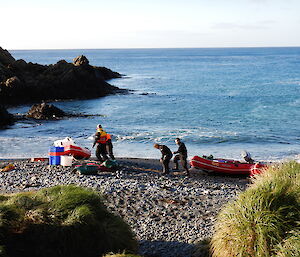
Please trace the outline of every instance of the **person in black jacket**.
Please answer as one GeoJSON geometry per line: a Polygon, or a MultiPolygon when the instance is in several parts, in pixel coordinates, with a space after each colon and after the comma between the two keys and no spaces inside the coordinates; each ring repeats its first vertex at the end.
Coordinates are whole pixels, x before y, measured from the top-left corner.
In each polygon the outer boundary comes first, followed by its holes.
{"type": "Polygon", "coordinates": [[[178,146],[178,150],[172,153],[177,155],[175,155],[173,160],[174,162],[174,170],[178,170],[178,161],[180,160],[181,163],[183,168],[184,168],[186,175],[189,175],[189,170],[187,166],[187,150],[185,145],[178,137],[177,139],[176,137],[175,142],[178,146]]]}
{"type": "Polygon", "coordinates": [[[162,163],[163,169],[163,174],[169,174],[169,163],[173,155],[171,151],[168,147],[164,145],[154,144],[154,148],[159,149],[161,151],[162,155],[160,162],[162,163]]]}

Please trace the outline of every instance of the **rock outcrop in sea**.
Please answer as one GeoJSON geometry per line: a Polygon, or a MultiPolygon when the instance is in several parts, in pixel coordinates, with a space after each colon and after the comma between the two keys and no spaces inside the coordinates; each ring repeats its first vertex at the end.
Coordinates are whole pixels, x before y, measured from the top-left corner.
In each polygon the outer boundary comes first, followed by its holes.
{"type": "Polygon", "coordinates": [[[73,59],[73,63],[69,63],[64,60],[59,61],[55,64],[43,65],[22,60],[17,60],[6,50],[0,48],[0,102],[2,106],[0,109],[0,126],[10,125],[13,121],[13,116],[8,113],[4,107],[8,105],[15,105],[27,103],[33,103],[43,101],[61,99],[81,99],[94,98],[119,93],[127,93],[127,90],[110,85],[106,80],[123,77],[122,75],[107,68],[93,66],[89,64],[89,60],[84,56],[79,56],[73,59]]]}
{"type": "Polygon", "coordinates": [[[40,104],[34,104],[27,113],[26,117],[40,120],[55,119],[60,118],[66,116],[66,113],[60,109],[55,106],[51,104],[42,103],[40,104]]]}
{"type": "Polygon", "coordinates": [[[127,91],[111,85],[105,81],[114,78],[119,78],[123,75],[104,67],[98,67],[90,65],[88,59],[84,56],[79,56],[73,59],[73,63],[69,63],[64,60],[59,61],[55,64],[43,65],[22,60],[15,60],[7,50],[3,50],[0,46],[0,101],[2,105],[14,105],[18,104],[38,102],[42,100],[69,99],[75,99],[94,98],[116,93],[124,93],[127,91]]]}
{"type": "Polygon", "coordinates": [[[98,114],[91,114],[73,113],[65,112],[52,104],[48,104],[44,102],[43,103],[37,104],[32,105],[32,106],[26,114],[18,114],[13,117],[17,120],[31,119],[38,120],[59,120],[63,118],[80,117],[100,117],[104,115],[98,114]]]}

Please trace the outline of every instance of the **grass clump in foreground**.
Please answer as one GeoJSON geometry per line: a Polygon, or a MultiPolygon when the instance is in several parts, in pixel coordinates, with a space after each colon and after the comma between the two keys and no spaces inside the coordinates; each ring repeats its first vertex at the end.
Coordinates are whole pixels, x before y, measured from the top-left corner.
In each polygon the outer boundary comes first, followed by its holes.
{"type": "Polygon", "coordinates": [[[124,251],[135,252],[137,248],[137,242],[129,227],[121,218],[109,213],[103,204],[102,197],[94,191],[74,186],[57,186],[51,188],[43,189],[39,191],[0,196],[0,256],[19,257],[23,256],[42,257],[75,257],[79,256],[92,257],[98,257],[110,252],[122,252],[124,251]]]}
{"type": "Polygon", "coordinates": [[[250,186],[247,190],[239,195],[238,199],[227,204],[220,212],[215,227],[215,231],[211,243],[211,248],[212,256],[224,257],[233,256],[265,257],[282,256],[300,256],[300,164],[294,162],[290,162],[275,167],[271,167],[262,174],[258,175],[254,179],[254,184],[250,186]]]}

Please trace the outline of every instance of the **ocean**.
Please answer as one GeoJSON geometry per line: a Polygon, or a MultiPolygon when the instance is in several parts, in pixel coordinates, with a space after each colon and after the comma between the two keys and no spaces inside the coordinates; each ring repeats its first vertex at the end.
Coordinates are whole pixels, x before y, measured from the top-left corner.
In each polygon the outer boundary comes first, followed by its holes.
{"type": "MultiPolygon", "coordinates": [[[[23,59],[28,62],[44,64],[53,64],[62,59],[72,63],[72,59],[79,55],[85,55],[92,65],[106,67],[125,75],[122,79],[110,79],[109,83],[119,87],[133,90],[127,95],[112,95],[101,98],[87,100],[57,101],[52,103],[67,112],[90,114],[100,114],[104,116],[81,118],[69,118],[57,121],[20,121],[8,129],[0,131],[0,158],[47,157],[50,145],[56,140],[71,137],[80,145],[87,147],[95,154],[92,148],[93,138],[97,124],[101,124],[105,130],[113,136],[114,152],[117,157],[129,157],[160,158],[160,152],[152,147],[154,143],[167,144],[173,151],[177,149],[174,140],[178,136],[187,145],[189,159],[195,155],[212,155],[217,158],[226,158],[241,159],[240,153],[244,150],[249,151],[255,160],[271,160],[296,159],[300,153],[300,47],[291,47],[287,48],[212,48],[178,49],[112,49],[80,50],[15,50],[9,52],[17,59],[23,59]]],[[[12,113],[27,113],[31,104],[7,109],[12,113]]]]}

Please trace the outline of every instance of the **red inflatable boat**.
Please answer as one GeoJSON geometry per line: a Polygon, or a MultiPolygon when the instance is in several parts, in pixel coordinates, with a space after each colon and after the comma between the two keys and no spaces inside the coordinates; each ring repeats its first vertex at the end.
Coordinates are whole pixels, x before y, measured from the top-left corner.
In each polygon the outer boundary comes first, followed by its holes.
{"type": "Polygon", "coordinates": [[[75,157],[73,158],[80,159],[86,159],[90,158],[91,154],[91,151],[88,149],[84,147],[82,147],[75,145],[69,145],[64,147],[64,155],[71,155],[75,157]]]}
{"type": "Polygon", "coordinates": [[[245,175],[251,175],[260,173],[260,170],[266,167],[266,165],[258,163],[254,164],[244,163],[238,161],[225,159],[208,159],[197,156],[195,156],[191,159],[190,163],[192,167],[203,170],[208,171],[212,171],[218,173],[228,174],[245,175]]]}

